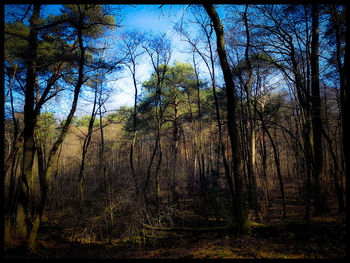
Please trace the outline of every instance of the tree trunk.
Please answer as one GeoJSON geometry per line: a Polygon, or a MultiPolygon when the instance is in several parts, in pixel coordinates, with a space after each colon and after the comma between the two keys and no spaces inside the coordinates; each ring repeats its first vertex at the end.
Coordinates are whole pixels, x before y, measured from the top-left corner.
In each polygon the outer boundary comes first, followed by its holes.
{"type": "Polygon", "coordinates": [[[203,4],[213,24],[216,33],[217,41],[217,50],[226,86],[227,94],[227,108],[228,128],[231,144],[234,165],[233,169],[236,192],[236,215],[238,223],[239,233],[244,234],[250,232],[250,225],[247,208],[245,202],[243,195],[243,162],[236,120],[236,103],[237,103],[234,84],[231,71],[227,59],[225,48],[224,30],[219,17],[213,5],[209,4],[203,4]]]}
{"type": "MultiPolygon", "coordinates": [[[[349,136],[350,132],[349,126],[350,120],[350,85],[349,80],[347,75],[345,75],[345,79],[340,92],[341,94],[341,111],[342,115],[343,143],[343,147],[345,163],[345,168],[346,190],[346,236],[347,234],[346,243],[346,258],[350,258],[350,210],[350,155],[350,140],[349,136]]],[[[350,19],[350,8],[347,4],[345,8],[346,12],[346,42],[344,64],[344,73],[349,72],[350,40],[350,31],[349,27],[350,19]]]]}
{"type": "MultiPolygon", "coordinates": [[[[13,122],[14,128],[12,146],[8,158],[5,162],[9,161],[8,165],[6,165],[4,172],[5,176],[9,167],[11,167],[10,175],[10,179],[8,191],[7,202],[5,205],[5,214],[9,223],[9,233],[11,236],[14,232],[16,222],[15,217],[18,198],[18,187],[15,186],[18,184],[18,180],[16,179],[17,175],[17,168],[20,158],[17,154],[18,147],[16,151],[14,151],[18,142],[19,132],[19,124],[15,116],[15,112],[13,102],[13,93],[10,85],[9,91],[11,107],[11,111],[13,122]]],[[[13,80],[16,73],[14,71],[13,80]]],[[[16,72],[17,65],[16,63],[15,68],[16,72]]],[[[23,132],[22,135],[23,137],[23,132]]]]}
{"type": "Polygon", "coordinates": [[[313,152],[313,137],[311,124],[310,117],[311,112],[310,105],[310,95],[308,90],[303,86],[302,79],[297,62],[295,49],[290,36],[290,46],[291,50],[290,55],[294,76],[295,82],[295,86],[297,93],[297,97],[300,105],[302,124],[302,134],[304,145],[304,154],[306,165],[305,202],[305,219],[309,219],[310,217],[311,200],[312,194],[312,174],[313,152]]]}
{"type": "Polygon", "coordinates": [[[219,105],[217,97],[216,88],[215,73],[214,66],[214,62],[211,45],[210,43],[210,39],[208,37],[208,41],[210,48],[211,70],[209,69],[211,73],[212,87],[214,102],[215,107],[216,119],[218,127],[218,134],[219,144],[220,154],[222,157],[223,163],[224,165],[225,175],[231,196],[232,200],[232,207],[234,208],[234,193],[232,177],[230,171],[229,165],[226,158],[225,151],[225,146],[223,142],[222,128],[221,119],[219,108],[219,105]]]}
{"type": "Polygon", "coordinates": [[[194,141],[195,143],[195,153],[196,151],[195,157],[198,163],[198,170],[200,182],[201,196],[204,202],[204,204],[203,208],[206,212],[207,199],[206,194],[206,183],[204,170],[205,164],[205,160],[203,150],[202,126],[202,116],[200,100],[200,87],[199,74],[197,70],[195,59],[195,53],[193,53],[193,60],[194,68],[196,79],[197,97],[198,116],[198,125],[197,134],[194,141]]]}
{"type": "Polygon", "coordinates": [[[36,72],[36,65],[38,41],[38,31],[40,12],[40,4],[34,4],[33,14],[30,19],[30,31],[28,43],[27,71],[25,93],[24,118],[24,132],[23,139],[24,141],[21,182],[21,186],[17,211],[17,224],[20,234],[25,234],[26,246],[28,250],[35,250],[35,243],[33,243],[30,234],[32,230],[36,226],[33,220],[30,210],[32,209],[31,204],[33,201],[32,169],[34,156],[34,140],[33,135],[35,126],[34,101],[35,82],[36,72]]]}
{"type": "Polygon", "coordinates": [[[322,131],[323,135],[327,142],[329,147],[329,151],[331,155],[331,157],[333,164],[332,173],[334,181],[334,187],[335,185],[336,192],[338,199],[338,212],[343,212],[345,209],[343,195],[343,190],[340,184],[339,183],[339,179],[340,171],[338,163],[337,158],[333,144],[332,140],[331,140],[323,128],[322,131]]]}
{"type": "MultiPolygon", "coordinates": [[[[80,55],[78,73],[78,78],[77,82],[75,86],[74,95],[71,109],[66,121],[57,139],[53,145],[50,152],[45,172],[45,174],[42,179],[41,184],[41,197],[40,204],[41,210],[40,208],[38,219],[35,223],[39,229],[40,224],[40,220],[45,208],[46,204],[49,184],[56,162],[57,152],[65,137],[67,133],[69,128],[77,106],[78,97],[80,92],[81,87],[83,83],[83,72],[85,57],[85,50],[83,44],[82,28],[83,22],[83,16],[79,16],[79,21],[77,33],[78,33],[78,39],[80,51],[80,55]]],[[[31,239],[35,241],[36,236],[31,239]]]]}
{"type": "Polygon", "coordinates": [[[319,12],[319,8],[317,4],[312,4],[312,32],[311,55],[311,79],[312,77],[311,86],[312,94],[311,98],[312,106],[312,121],[313,143],[314,143],[313,150],[313,170],[314,192],[315,210],[315,214],[318,215],[325,213],[327,210],[327,205],[326,200],[322,194],[320,181],[321,179],[323,164],[323,156],[322,133],[321,110],[320,98],[319,75],[319,12]]]}
{"type": "MultiPolygon", "coordinates": [[[[156,138],[152,153],[150,161],[148,165],[146,173],[146,177],[143,189],[144,194],[144,196],[146,192],[145,191],[147,190],[151,175],[151,169],[157,152],[158,148],[160,145],[160,120],[158,102],[159,100],[157,98],[156,107],[156,113],[157,125],[156,138]]],[[[161,160],[161,156],[163,156],[160,154],[159,162],[161,160]]],[[[158,184],[158,179],[156,181],[158,184]]],[[[158,186],[155,187],[158,188],[158,186]]],[[[157,170],[159,169],[158,167],[157,170]]]]}
{"type": "Polygon", "coordinates": [[[261,114],[257,109],[256,111],[258,114],[262,123],[262,126],[267,135],[268,136],[271,143],[273,149],[274,157],[276,168],[276,170],[279,181],[281,193],[281,197],[283,210],[282,218],[286,218],[286,203],[285,196],[284,185],[281,172],[279,156],[278,151],[276,144],[273,139],[269,131],[268,130],[261,114]]]}
{"type": "Polygon", "coordinates": [[[84,174],[83,174],[85,167],[85,160],[86,156],[91,140],[93,127],[95,119],[97,113],[96,108],[98,89],[98,82],[99,84],[98,78],[99,74],[99,70],[98,69],[97,73],[95,90],[93,108],[91,114],[91,116],[88,127],[88,132],[84,140],[82,152],[82,156],[79,173],[78,178],[78,191],[80,198],[80,202],[84,201],[84,174]]]}
{"type": "Polygon", "coordinates": [[[103,129],[102,110],[102,87],[103,79],[102,81],[100,90],[99,99],[99,103],[98,101],[99,107],[99,114],[100,122],[99,120],[100,130],[100,140],[101,138],[100,153],[99,162],[100,170],[103,174],[102,178],[104,191],[108,192],[107,191],[109,183],[105,158],[104,159],[105,147],[104,136],[103,129]]]}
{"type": "Polygon", "coordinates": [[[177,182],[177,170],[178,170],[177,166],[177,162],[179,145],[179,130],[178,117],[179,119],[178,109],[177,105],[178,105],[176,88],[174,86],[174,96],[173,101],[174,107],[173,136],[173,143],[172,147],[173,155],[173,161],[172,182],[172,200],[175,204],[177,201],[177,194],[176,190],[177,182]]]}
{"type": "Polygon", "coordinates": [[[136,78],[135,73],[136,75],[135,63],[136,62],[132,61],[133,62],[132,66],[132,70],[129,68],[132,74],[133,81],[135,93],[134,98],[133,120],[133,128],[132,139],[130,147],[130,152],[129,161],[131,170],[135,185],[137,195],[139,192],[139,188],[138,190],[137,182],[134,165],[134,155],[136,139],[137,111],[137,102],[138,94],[136,78]]]}
{"type": "Polygon", "coordinates": [[[248,173],[249,173],[248,177],[250,180],[250,184],[251,188],[250,188],[252,200],[252,205],[255,211],[256,216],[259,222],[262,222],[262,217],[260,204],[258,198],[258,192],[257,188],[256,175],[254,171],[255,165],[255,130],[254,109],[252,103],[251,97],[251,93],[250,89],[253,79],[253,71],[249,57],[250,41],[250,35],[248,25],[247,16],[247,12],[248,4],[246,7],[244,14],[244,20],[245,24],[247,41],[246,45],[245,54],[245,58],[247,63],[249,74],[249,78],[247,82],[244,86],[245,86],[245,90],[247,95],[247,100],[248,114],[250,126],[249,142],[248,144],[250,148],[248,151],[248,173]]]}

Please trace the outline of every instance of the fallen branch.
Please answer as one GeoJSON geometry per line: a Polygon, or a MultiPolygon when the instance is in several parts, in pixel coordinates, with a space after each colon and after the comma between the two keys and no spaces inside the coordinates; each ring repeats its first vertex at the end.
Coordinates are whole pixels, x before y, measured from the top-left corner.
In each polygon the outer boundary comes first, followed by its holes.
{"type": "Polygon", "coordinates": [[[149,230],[159,231],[172,232],[214,232],[226,230],[235,229],[237,228],[237,225],[233,224],[232,224],[225,226],[220,227],[202,228],[190,228],[186,227],[182,228],[175,228],[157,227],[153,227],[146,224],[144,224],[144,227],[149,230]]]}
{"type": "MultiPolygon", "coordinates": [[[[148,230],[158,231],[169,232],[184,232],[201,233],[212,232],[229,231],[233,231],[233,232],[237,231],[237,225],[235,224],[231,224],[224,226],[217,227],[195,228],[185,227],[181,228],[161,227],[155,227],[145,224],[144,225],[145,229],[148,230]]],[[[268,233],[270,234],[274,234],[278,233],[277,226],[275,226],[268,224],[258,224],[256,223],[251,225],[253,233],[258,234],[264,234],[268,233]]]]}
{"type": "Polygon", "coordinates": [[[173,239],[184,238],[191,237],[191,235],[186,235],[170,236],[158,236],[150,235],[142,234],[143,237],[147,238],[162,239],[173,239]]]}

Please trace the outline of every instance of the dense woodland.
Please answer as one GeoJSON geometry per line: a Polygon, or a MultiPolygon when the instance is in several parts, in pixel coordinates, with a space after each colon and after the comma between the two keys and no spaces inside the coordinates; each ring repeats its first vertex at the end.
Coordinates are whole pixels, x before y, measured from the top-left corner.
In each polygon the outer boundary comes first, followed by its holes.
{"type": "MultiPolygon", "coordinates": [[[[250,254],[228,253],[228,245],[224,257],[281,257],[295,252],[294,257],[345,258],[345,233],[346,191],[349,180],[350,154],[348,124],[350,119],[349,87],[346,66],[349,61],[349,30],[346,26],[349,10],[343,5],[230,5],[225,8],[210,4],[186,6],[174,29],[184,42],[181,52],[187,54],[187,61],[172,61],[173,45],[167,35],[135,29],[122,32],[111,48],[109,39],[125,25],[111,5],[63,5],[58,15],[44,15],[40,3],[31,5],[18,5],[16,13],[5,5],[5,59],[4,64],[5,84],[4,160],[5,254],[9,257],[35,256],[44,257],[82,257],[85,252],[77,252],[86,245],[99,244],[99,249],[108,249],[110,257],[153,257],[147,251],[152,251],[154,257],[168,257],[158,251],[165,244],[176,246],[193,238],[207,239],[208,244],[214,240],[237,243],[260,235],[259,243],[268,240],[274,232],[280,244],[294,244],[294,249],[268,255],[250,248],[250,254]],[[107,111],[106,104],[114,91],[108,83],[122,72],[127,72],[133,84],[134,104],[107,111]],[[140,66],[146,59],[153,71],[146,82],[138,79],[140,66]],[[76,116],[78,101],[83,99],[89,102],[89,113],[84,116],[76,116]],[[63,103],[69,108],[65,118],[59,120],[56,115],[63,103]],[[306,247],[309,242],[317,242],[312,251],[306,247]],[[140,254],[120,254],[123,249],[140,254]],[[62,244],[68,244],[65,251],[62,244]]],[[[215,257],[203,249],[190,257],[215,257]]],[[[175,250],[173,257],[183,258],[186,253],[175,250]]],[[[102,257],[105,252],[100,252],[89,257],[102,257]]],[[[193,239],[186,246],[191,247],[193,239]]]]}

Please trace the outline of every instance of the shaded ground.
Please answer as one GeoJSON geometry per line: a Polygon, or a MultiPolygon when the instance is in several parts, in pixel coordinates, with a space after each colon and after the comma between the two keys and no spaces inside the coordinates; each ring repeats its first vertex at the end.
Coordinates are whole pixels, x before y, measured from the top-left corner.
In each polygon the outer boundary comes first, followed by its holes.
{"type": "Polygon", "coordinates": [[[39,230],[37,252],[31,255],[24,255],[19,247],[7,251],[6,258],[138,258],[208,258],[212,259],[243,258],[345,258],[345,233],[344,216],[338,214],[330,217],[314,218],[308,221],[292,218],[279,222],[261,225],[255,223],[251,236],[236,237],[227,231],[221,231],[206,233],[197,233],[184,238],[168,239],[148,239],[146,243],[134,242],[123,240],[113,240],[112,244],[100,242],[85,243],[71,242],[71,229],[62,227],[57,222],[45,222],[39,230]]]}
{"type": "MultiPolygon", "coordinates": [[[[303,219],[304,211],[304,205],[297,199],[297,194],[293,193],[287,198],[287,219],[281,220],[282,203],[275,198],[272,207],[265,207],[263,224],[254,223],[253,210],[250,215],[253,228],[252,234],[248,236],[236,237],[232,229],[209,232],[174,232],[152,231],[147,234],[151,236],[156,236],[164,238],[149,238],[142,240],[139,236],[132,239],[113,239],[111,245],[106,242],[96,242],[94,238],[89,239],[89,233],[83,238],[79,239],[76,233],[77,227],[76,222],[66,215],[55,213],[48,215],[49,221],[43,222],[39,229],[37,247],[36,252],[30,255],[25,254],[19,246],[5,251],[5,258],[77,258],[104,258],[163,259],[169,258],[180,259],[188,258],[201,259],[232,259],[277,258],[281,259],[292,258],[345,259],[345,214],[337,212],[337,202],[329,200],[329,215],[320,217],[313,217],[307,221],[303,219]]],[[[207,228],[226,226],[227,219],[204,218],[194,213],[191,209],[182,211],[183,221],[177,223],[178,227],[207,228]]],[[[84,234],[84,230],[79,229],[80,233],[84,234]]]]}

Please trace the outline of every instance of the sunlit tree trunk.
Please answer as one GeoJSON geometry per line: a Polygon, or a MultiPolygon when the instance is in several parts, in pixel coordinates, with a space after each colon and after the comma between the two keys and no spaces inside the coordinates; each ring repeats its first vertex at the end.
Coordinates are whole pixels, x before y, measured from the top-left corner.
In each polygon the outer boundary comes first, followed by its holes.
{"type": "Polygon", "coordinates": [[[255,130],[254,109],[252,104],[251,93],[251,89],[250,89],[253,79],[253,69],[251,65],[251,62],[249,58],[250,40],[250,34],[248,26],[247,16],[247,12],[248,4],[246,7],[244,14],[244,20],[245,24],[247,41],[246,45],[245,54],[245,58],[247,63],[249,76],[248,80],[245,84],[245,89],[247,96],[247,100],[248,114],[250,127],[249,142],[248,144],[250,149],[248,151],[248,177],[250,181],[252,202],[252,205],[255,211],[256,216],[259,222],[262,222],[262,217],[260,204],[258,198],[258,194],[255,169],[255,156],[256,152],[255,145],[255,130]]]}

